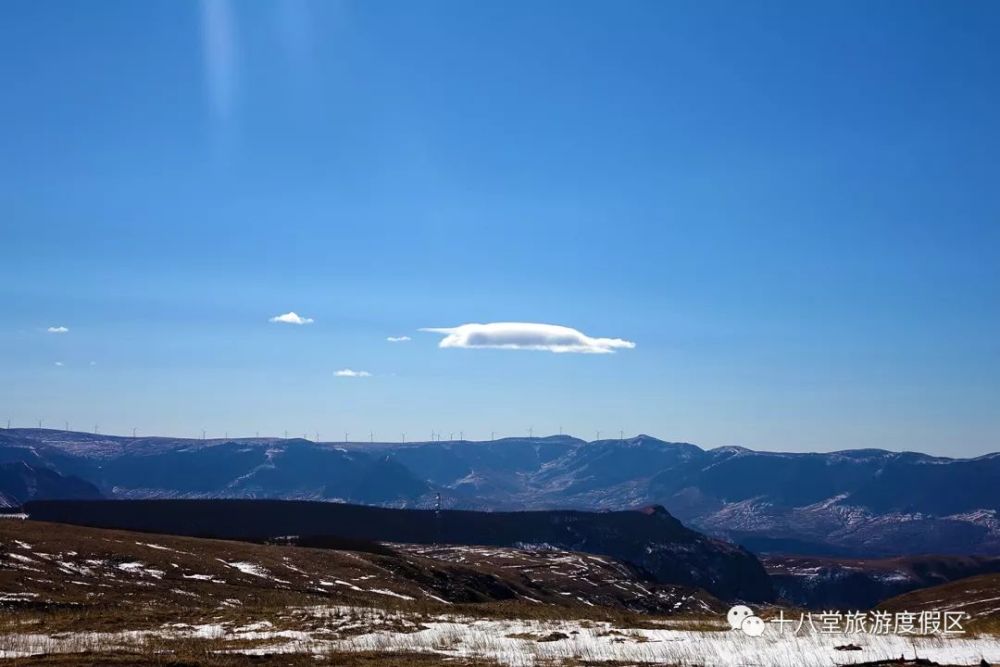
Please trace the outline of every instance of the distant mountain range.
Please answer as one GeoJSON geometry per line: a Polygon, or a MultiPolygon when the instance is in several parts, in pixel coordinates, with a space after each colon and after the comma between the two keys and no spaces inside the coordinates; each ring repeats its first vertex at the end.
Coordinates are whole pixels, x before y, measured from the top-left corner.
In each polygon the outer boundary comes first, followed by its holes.
{"type": "Polygon", "coordinates": [[[10,489],[0,474],[0,496],[10,505],[32,499],[75,497],[92,485],[106,498],[270,498],[327,500],[397,507],[432,507],[439,492],[445,507],[486,510],[562,509],[615,510],[658,504],[693,528],[743,544],[754,551],[833,556],[887,556],[928,553],[1000,554],[1000,454],[958,459],[872,449],[822,453],[775,453],[728,447],[705,450],[690,444],[665,442],[649,436],[588,442],[566,436],[503,439],[489,442],[359,443],[315,443],[307,440],[262,438],[218,440],[116,437],[42,429],[0,430],[0,463],[22,463],[41,475],[56,474],[41,493],[10,489]]]}

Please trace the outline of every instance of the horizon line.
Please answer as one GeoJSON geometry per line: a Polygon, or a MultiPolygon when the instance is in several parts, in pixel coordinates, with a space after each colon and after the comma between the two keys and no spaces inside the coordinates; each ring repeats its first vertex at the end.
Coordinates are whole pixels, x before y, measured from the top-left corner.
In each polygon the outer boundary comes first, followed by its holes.
{"type": "Polygon", "coordinates": [[[220,443],[257,441],[261,442],[282,441],[303,441],[316,445],[392,445],[411,446],[440,443],[450,443],[481,444],[511,440],[543,441],[565,439],[587,444],[634,441],[642,439],[651,439],[667,445],[694,447],[704,452],[724,450],[734,450],[759,454],[808,456],[866,452],[866,451],[901,455],[913,454],[930,458],[956,461],[984,459],[1000,455],[1000,450],[969,457],[946,456],[913,450],[893,450],[875,447],[844,448],[826,451],[788,451],[756,449],[740,445],[724,445],[708,448],[690,442],[665,440],[646,433],[640,433],[626,437],[604,438],[589,440],[566,433],[555,433],[547,435],[503,435],[490,439],[449,438],[405,440],[314,440],[304,436],[279,436],[259,435],[249,436],[195,437],[164,435],[124,435],[67,429],[40,427],[0,427],[0,432],[37,432],[42,431],[130,440],[140,440],[161,439],[220,443]]]}

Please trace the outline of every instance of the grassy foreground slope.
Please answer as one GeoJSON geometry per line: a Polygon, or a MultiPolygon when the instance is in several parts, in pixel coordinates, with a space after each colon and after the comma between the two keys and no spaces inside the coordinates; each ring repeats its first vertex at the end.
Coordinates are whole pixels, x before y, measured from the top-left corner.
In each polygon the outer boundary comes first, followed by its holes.
{"type": "Polygon", "coordinates": [[[25,504],[25,511],[34,519],[78,525],[200,537],[263,538],[335,535],[344,538],[398,543],[484,545],[521,548],[525,546],[591,553],[635,564],[661,583],[701,588],[724,600],[772,601],[775,595],[770,581],[758,558],[739,546],[708,537],[688,528],[659,506],[612,512],[588,512],[561,510],[513,512],[442,511],[401,509],[323,502],[269,500],[187,499],[179,500],[37,501],[25,504]]]}
{"type": "MultiPolygon", "coordinates": [[[[166,664],[157,655],[165,652],[182,658],[178,664],[233,665],[275,660],[282,664],[315,664],[314,650],[304,643],[295,650],[269,647],[295,637],[347,638],[365,632],[416,630],[421,619],[443,614],[503,619],[572,618],[640,625],[649,619],[636,612],[685,617],[718,617],[724,606],[704,591],[648,582],[634,568],[607,558],[569,552],[463,547],[425,547],[347,541],[348,549],[313,548],[151,534],[9,519],[0,521],[0,658],[15,659],[18,664],[166,664]]],[[[363,649],[347,651],[336,663],[345,665],[390,664],[409,665],[438,664],[434,658],[402,649],[368,651],[363,649]]]]}
{"type": "Polygon", "coordinates": [[[352,542],[350,550],[309,548],[117,531],[32,521],[0,520],[0,603],[9,609],[59,610],[157,616],[161,608],[168,615],[179,609],[215,611],[221,607],[332,604],[355,606],[448,608],[469,604],[481,611],[503,612],[507,607],[527,616],[545,615],[551,606],[593,617],[595,610],[616,615],[637,611],[660,614],[716,613],[724,606],[702,590],[651,583],[633,568],[605,557],[568,552],[450,547],[451,559],[437,558],[423,547],[352,542]]]}
{"type": "Polygon", "coordinates": [[[972,632],[996,634],[1000,634],[1000,574],[994,573],[970,577],[951,582],[906,593],[882,602],[878,607],[892,612],[903,611],[915,612],[944,610],[964,612],[968,616],[963,626],[972,632]]]}
{"type": "MultiPolygon", "coordinates": [[[[0,659],[18,665],[273,665],[503,665],[507,667],[605,665],[684,665],[820,667],[894,659],[904,653],[930,657],[941,665],[979,665],[981,658],[1000,662],[1000,642],[990,636],[948,639],[870,636],[848,638],[860,648],[847,653],[839,649],[845,637],[819,635],[754,638],[728,628],[724,605],[697,589],[658,586],[627,565],[604,557],[564,551],[478,546],[348,543],[349,548],[331,549],[171,536],[8,519],[0,521],[0,659]]],[[[766,619],[777,610],[756,607],[766,619]]]]}

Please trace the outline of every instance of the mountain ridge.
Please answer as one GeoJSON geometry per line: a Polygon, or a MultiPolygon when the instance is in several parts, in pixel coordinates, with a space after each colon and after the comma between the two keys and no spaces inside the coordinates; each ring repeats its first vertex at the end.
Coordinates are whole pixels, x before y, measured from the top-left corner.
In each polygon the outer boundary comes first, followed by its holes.
{"type": "Polygon", "coordinates": [[[661,507],[646,508],[642,511],[594,512],[559,510],[516,512],[479,512],[467,510],[432,510],[387,508],[338,503],[280,500],[143,500],[43,501],[28,502],[24,508],[32,519],[85,526],[166,534],[260,541],[291,536],[334,535],[341,539],[396,543],[470,545],[575,551],[608,556],[640,567],[661,583],[699,587],[723,599],[766,601],[773,599],[772,585],[761,563],[745,549],[704,535],[686,527],[661,507]]]}
{"type": "Polygon", "coordinates": [[[401,507],[431,507],[440,492],[447,507],[481,510],[567,509],[612,510],[660,504],[686,524],[717,537],[734,540],[761,552],[777,550],[808,555],[882,556],[929,553],[1000,553],[1000,454],[963,459],[871,448],[820,453],[766,452],[731,445],[709,449],[647,436],[586,441],[566,435],[484,441],[376,442],[315,442],[302,438],[181,439],[161,437],[130,438],[41,429],[0,430],[0,460],[23,459],[91,482],[110,498],[277,498],[323,500],[401,507]]]}

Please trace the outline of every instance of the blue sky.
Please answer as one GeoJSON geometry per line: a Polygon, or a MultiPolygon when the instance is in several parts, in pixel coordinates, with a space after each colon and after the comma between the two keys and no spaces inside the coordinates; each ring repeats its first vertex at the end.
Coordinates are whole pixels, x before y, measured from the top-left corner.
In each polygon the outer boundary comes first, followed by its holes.
{"type": "Polygon", "coordinates": [[[0,297],[0,419],[117,432],[189,435],[319,433],[322,438],[428,438],[431,431],[477,436],[565,431],[580,435],[647,432],[666,439],[783,450],[881,447],[970,456],[1000,449],[1000,123],[1000,6],[991,2],[223,2],[4,2],[0,24],[0,297]],[[602,354],[438,346],[445,336],[419,329],[499,322],[554,324],[636,345],[602,354]],[[314,321],[300,325],[268,321],[289,311],[314,321]],[[336,377],[343,368],[370,373],[371,377],[336,377]]]}

